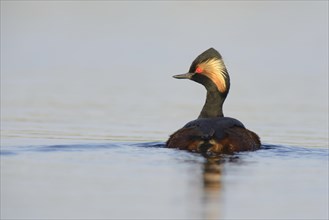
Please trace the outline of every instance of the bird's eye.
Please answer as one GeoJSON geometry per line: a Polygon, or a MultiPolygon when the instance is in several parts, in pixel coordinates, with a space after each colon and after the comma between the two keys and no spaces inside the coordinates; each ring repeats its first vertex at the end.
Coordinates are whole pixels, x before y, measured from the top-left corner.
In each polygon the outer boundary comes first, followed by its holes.
{"type": "Polygon", "coordinates": [[[203,70],[201,69],[203,68],[197,67],[195,71],[197,73],[202,73],[203,70]]]}

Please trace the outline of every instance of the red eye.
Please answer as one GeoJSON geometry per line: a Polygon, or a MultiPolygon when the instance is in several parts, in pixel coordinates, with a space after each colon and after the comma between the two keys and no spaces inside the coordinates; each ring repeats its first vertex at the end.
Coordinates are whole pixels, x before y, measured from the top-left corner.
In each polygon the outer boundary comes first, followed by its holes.
{"type": "Polygon", "coordinates": [[[203,70],[201,69],[203,68],[197,67],[195,71],[197,73],[202,73],[203,70]]]}

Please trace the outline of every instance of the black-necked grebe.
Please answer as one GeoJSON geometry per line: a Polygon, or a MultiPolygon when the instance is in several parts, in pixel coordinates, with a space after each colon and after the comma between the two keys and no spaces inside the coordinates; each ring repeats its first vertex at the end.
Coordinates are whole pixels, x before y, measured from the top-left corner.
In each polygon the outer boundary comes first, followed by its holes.
{"type": "Polygon", "coordinates": [[[190,79],[205,86],[207,93],[206,101],[198,118],[188,123],[182,128],[172,134],[165,145],[170,148],[176,148],[201,153],[206,156],[222,154],[230,154],[234,152],[256,150],[260,148],[261,143],[257,134],[245,128],[241,122],[234,118],[224,117],[222,107],[230,87],[230,79],[226,68],[219,52],[212,48],[210,48],[198,56],[192,63],[188,73],[172,76],[178,79],[190,79]]]}

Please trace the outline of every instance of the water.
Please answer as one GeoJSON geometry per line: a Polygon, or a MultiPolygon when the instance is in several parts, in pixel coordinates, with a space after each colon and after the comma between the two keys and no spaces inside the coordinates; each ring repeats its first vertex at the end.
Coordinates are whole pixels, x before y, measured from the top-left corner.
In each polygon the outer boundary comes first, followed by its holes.
{"type": "Polygon", "coordinates": [[[248,2],[210,2],[203,4],[191,1],[188,6],[180,2],[141,3],[123,2],[17,2],[1,1],[1,219],[186,219],[328,219],[328,62],[328,2],[248,2]],[[175,80],[170,76],[186,71],[194,57],[211,46],[217,48],[222,54],[229,70],[232,86],[224,107],[225,115],[237,118],[262,138],[262,150],[221,157],[220,161],[210,161],[197,154],[165,148],[164,143],[170,134],[198,115],[204,101],[205,91],[201,86],[186,80],[175,80]],[[181,16],[187,14],[204,14],[200,16],[181,16]],[[206,36],[200,28],[208,31],[206,36]]]}
{"type": "Polygon", "coordinates": [[[164,148],[162,143],[129,144],[125,143],[108,143],[110,144],[60,145],[21,147],[2,151],[2,214],[4,218],[40,218],[44,219],[55,218],[77,218],[86,219],[90,218],[133,219],[137,218],[150,219],[164,218],[183,219],[217,219],[223,217],[228,219],[245,218],[261,219],[270,217],[274,219],[279,218],[312,219],[325,218],[327,213],[328,189],[327,169],[328,161],[328,150],[279,146],[264,146],[262,150],[223,157],[221,162],[209,162],[197,154],[164,148]]]}

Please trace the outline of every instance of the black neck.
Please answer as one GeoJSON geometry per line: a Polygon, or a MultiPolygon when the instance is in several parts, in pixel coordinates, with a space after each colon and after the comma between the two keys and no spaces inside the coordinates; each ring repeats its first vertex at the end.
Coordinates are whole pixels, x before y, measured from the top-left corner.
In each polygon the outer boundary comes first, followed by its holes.
{"type": "Polygon", "coordinates": [[[207,88],[207,94],[206,101],[198,118],[206,118],[221,117],[225,116],[223,114],[223,104],[226,97],[226,94],[224,97],[217,89],[213,90],[208,90],[207,88]]]}
{"type": "Polygon", "coordinates": [[[206,101],[198,118],[207,118],[222,117],[224,116],[223,111],[223,104],[227,95],[228,91],[228,89],[226,93],[221,93],[213,82],[206,77],[198,76],[194,78],[194,81],[196,81],[204,85],[207,90],[207,94],[206,101]]]}
{"type": "Polygon", "coordinates": [[[205,103],[199,116],[199,118],[213,118],[222,117],[224,116],[223,111],[223,104],[228,93],[230,85],[230,83],[229,78],[226,83],[227,87],[227,89],[225,93],[220,92],[215,84],[207,77],[200,74],[196,74],[195,76],[194,74],[193,80],[203,85],[207,90],[207,96],[206,103],[205,103]]]}

